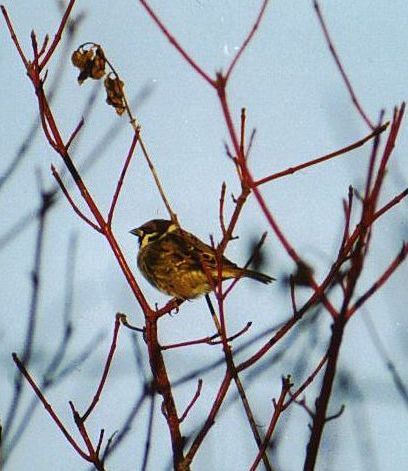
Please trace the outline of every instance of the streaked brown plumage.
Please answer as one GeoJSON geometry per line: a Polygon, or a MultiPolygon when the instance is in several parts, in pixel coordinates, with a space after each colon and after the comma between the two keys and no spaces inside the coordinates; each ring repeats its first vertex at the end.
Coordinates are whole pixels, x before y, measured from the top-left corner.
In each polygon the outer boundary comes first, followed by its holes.
{"type": "MultiPolygon", "coordinates": [[[[203,268],[204,263],[207,273],[211,273],[215,285],[218,275],[218,271],[214,249],[200,240],[192,234],[180,228],[170,220],[155,219],[145,223],[129,232],[139,237],[138,267],[146,279],[155,287],[165,293],[181,300],[191,299],[209,292],[213,289],[203,268]]],[[[241,276],[251,278],[264,283],[270,283],[274,278],[259,272],[247,269],[242,269],[225,257],[222,258],[222,279],[225,280],[241,276]]]]}

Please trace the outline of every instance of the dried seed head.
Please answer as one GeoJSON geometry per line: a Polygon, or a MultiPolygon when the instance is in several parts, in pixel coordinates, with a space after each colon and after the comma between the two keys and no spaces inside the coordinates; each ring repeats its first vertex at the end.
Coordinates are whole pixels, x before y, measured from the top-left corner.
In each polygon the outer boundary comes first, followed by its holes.
{"type": "Polygon", "coordinates": [[[82,84],[86,79],[91,78],[97,80],[101,79],[105,74],[106,59],[102,47],[94,45],[89,50],[81,46],[72,53],[71,60],[74,66],[80,69],[80,73],[78,79],[79,84],[82,84]]]}
{"type": "Polygon", "coordinates": [[[109,74],[104,80],[104,84],[107,95],[106,102],[115,108],[117,114],[121,115],[125,112],[126,106],[125,99],[123,90],[124,86],[124,82],[117,77],[112,78],[109,74]]]}

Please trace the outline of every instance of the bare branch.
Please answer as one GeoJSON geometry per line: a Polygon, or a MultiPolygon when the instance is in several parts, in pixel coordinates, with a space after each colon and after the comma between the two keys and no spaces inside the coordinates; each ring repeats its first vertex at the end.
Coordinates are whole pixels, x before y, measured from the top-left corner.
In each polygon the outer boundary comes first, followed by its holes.
{"type": "Polygon", "coordinates": [[[360,115],[369,127],[373,130],[376,129],[364,111],[357,98],[350,81],[346,73],[337,53],[329,34],[327,27],[317,0],[314,0],[314,7],[320,24],[327,43],[334,60],[343,79],[347,88],[353,103],[357,110],[360,115]]]}
{"type": "Polygon", "coordinates": [[[188,405],[179,420],[181,422],[180,423],[184,421],[188,414],[191,409],[200,396],[203,382],[201,378],[200,380],[199,378],[196,391],[193,397],[188,405]]]}
{"type": "Polygon", "coordinates": [[[65,196],[76,214],[90,226],[96,231],[101,233],[103,232],[101,228],[93,222],[86,216],[82,212],[76,205],[71,197],[60,176],[55,166],[51,164],[51,170],[53,175],[65,196]]]}
{"type": "Polygon", "coordinates": [[[121,322],[122,314],[118,313],[117,312],[116,316],[113,335],[111,346],[108,354],[104,369],[99,385],[92,401],[85,413],[80,417],[82,422],[85,422],[99,401],[102,391],[106,381],[116,348],[118,335],[121,322]]]}
{"type": "Polygon", "coordinates": [[[305,168],[316,165],[331,159],[348,153],[355,149],[360,147],[372,139],[386,130],[389,125],[389,121],[377,128],[372,132],[368,135],[360,140],[338,150],[320,157],[303,163],[298,165],[281,171],[274,174],[255,181],[254,184],[257,186],[261,185],[282,177],[293,174],[305,168]]]}
{"type": "Polygon", "coordinates": [[[90,461],[89,457],[79,446],[74,439],[69,433],[56,414],[53,409],[44,396],[41,391],[37,386],[35,382],[26,369],[23,364],[18,357],[16,353],[13,353],[12,356],[15,363],[32,388],[35,393],[53,420],[71,445],[80,456],[86,460],[90,461]]]}
{"type": "Polygon", "coordinates": [[[138,131],[134,134],[131,145],[118,181],[115,193],[112,199],[111,205],[108,216],[108,225],[111,225],[114,211],[123,183],[127,170],[129,166],[134,153],[135,148],[139,138],[139,127],[138,131]]]}
{"type": "Polygon", "coordinates": [[[179,43],[156,14],[150,6],[147,1],[143,0],[139,0],[142,5],[153,20],[159,28],[167,38],[171,44],[182,56],[190,65],[206,82],[212,86],[214,86],[214,81],[191,57],[181,46],[179,43]]]}
{"type": "Polygon", "coordinates": [[[252,26],[252,27],[244,41],[240,47],[227,70],[225,76],[225,80],[228,81],[231,74],[239,60],[242,55],[249,44],[252,40],[262,20],[264,14],[266,10],[269,0],[264,0],[262,4],[261,8],[255,21],[252,26]]]}

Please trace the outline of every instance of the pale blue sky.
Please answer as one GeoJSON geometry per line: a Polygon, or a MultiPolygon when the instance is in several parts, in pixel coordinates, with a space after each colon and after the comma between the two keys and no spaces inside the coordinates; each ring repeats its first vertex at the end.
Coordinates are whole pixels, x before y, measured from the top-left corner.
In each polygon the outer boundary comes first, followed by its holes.
{"type": "MultiPolygon", "coordinates": [[[[128,95],[134,97],[146,86],[151,93],[135,111],[142,125],[144,137],[166,192],[183,225],[207,241],[210,233],[219,238],[218,203],[222,180],[235,195],[240,191],[231,162],[225,157],[224,145],[227,135],[215,94],[182,60],[136,1],[78,0],[73,14],[85,13],[73,46],[89,41],[99,42],[125,82],[128,95]]],[[[369,132],[354,108],[325,43],[311,1],[274,1],[270,4],[261,27],[233,75],[229,97],[237,123],[241,106],[248,107],[248,127],[258,129],[250,164],[258,178],[348,145],[369,132]]],[[[407,411],[371,341],[362,315],[370,316],[399,372],[406,377],[407,337],[406,265],[349,325],[341,356],[341,367],[352,375],[365,402],[348,404],[342,418],[328,425],[319,469],[343,470],[402,469],[408,466],[408,452],[403,445],[407,427],[407,411]],[[364,440],[375,456],[362,459],[359,439],[364,440]]],[[[73,430],[67,400],[84,407],[92,394],[109,345],[115,312],[126,311],[131,321],[140,325],[142,316],[103,239],[81,222],[63,199],[51,213],[47,228],[42,291],[33,373],[41,374],[46,357],[55,349],[60,335],[64,290],[64,277],[69,239],[74,232],[79,242],[76,265],[74,311],[75,334],[69,353],[73,355],[100,333],[106,334],[92,358],[47,396],[73,430]]],[[[357,94],[371,119],[375,121],[382,107],[390,119],[393,107],[407,98],[407,1],[369,0],[355,2],[327,1],[321,3],[329,29],[357,94]]],[[[264,186],[262,191],[286,236],[322,277],[334,259],[342,231],[342,201],[350,184],[362,188],[370,149],[366,146],[350,155],[264,186]]],[[[175,0],[151,2],[165,23],[196,60],[210,73],[226,67],[256,16],[260,1],[175,0]]],[[[0,327],[0,365],[8,382],[1,385],[0,416],[7,408],[14,372],[9,352],[21,350],[28,309],[35,229],[32,223],[0,252],[4,276],[0,290],[3,306],[0,327]]],[[[131,128],[107,106],[101,89],[73,154],[82,163],[110,128],[121,121],[122,130],[106,145],[100,159],[84,177],[101,208],[107,208],[131,139],[131,128]]],[[[34,94],[2,21],[1,36],[2,129],[0,174],[4,172],[37,114],[34,94]]],[[[47,188],[54,183],[49,164],[63,165],[38,133],[26,157],[0,194],[2,232],[39,204],[37,171],[47,188]]],[[[131,266],[136,270],[136,241],[127,231],[147,220],[167,215],[144,162],[137,152],[117,208],[114,229],[131,266]]],[[[66,443],[42,408],[38,408],[32,423],[5,469],[16,471],[27,469],[27,459],[35,470],[55,469],[56,458],[64,471],[88,469],[66,443]]],[[[217,422],[195,463],[194,469],[246,470],[256,452],[238,403],[233,406],[217,422]],[[222,454],[216,447],[222,441],[222,454]]],[[[280,281],[267,288],[244,281],[239,291],[227,301],[230,331],[237,331],[252,319],[252,336],[290,317],[290,296],[280,281]]],[[[139,391],[129,333],[123,330],[110,382],[90,426],[106,426],[108,436],[121,426],[122,420],[139,391]]],[[[281,374],[296,373],[292,370],[308,339],[299,327],[284,349],[289,349],[284,359],[254,381],[247,377],[248,393],[261,425],[268,424],[272,397],[279,393],[281,374]]],[[[49,82],[62,62],[65,68],[53,106],[63,135],[67,137],[79,121],[93,84],[77,85],[76,72],[66,55],[49,63],[49,82]]],[[[30,31],[54,34],[59,14],[54,0],[19,0],[5,3],[25,52],[30,48],[30,31]]],[[[370,268],[361,288],[369,286],[396,253],[407,234],[406,202],[377,225],[370,268]]],[[[308,433],[308,418],[302,409],[294,407],[290,418],[283,416],[277,466],[284,471],[301,470],[308,433]]],[[[161,321],[163,344],[210,335],[213,330],[203,299],[186,304],[179,315],[161,321]]],[[[249,239],[267,230],[267,223],[251,198],[238,227],[240,239],[231,244],[226,255],[240,263],[245,263],[249,239]]],[[[144,416],[134,423],[134,430],[108,464],[109,470],[139,469],[145,430],[144,416]],[[135,438],[141,429],[142,439],[135,438]]],[[[172,378],[220,358],[220,351],[206,346],[172,352],[167,358],[172,378]]],[[[406,153],[407,135],[404,123],[394,161],[391,165],[383,201],[407,187],[406,153]]],[[[221,369],[205,378],[202,401],[194,408],[182,433],[191,434],[206,416],[207,406],[219,384],[221,369]]],[[[266,270],[281,280],[294,268],[270,230],[265,250],[268,262],[266,270]]],[[[158,407],[154,425],[155,445],[149,469],[163,469],[168,462],[168,433],[158,407]]],[[[319,348],[310,353],[318,360],[329,334],[330,318],[323,312],[319,321],[319,348]]],[[[181,411],[194,392],[195,385],[192,381],[175,390],[181,411]]],[[[149,301],[163,303],[167,299],[141,280],[149,301]]],[[[334,413],[346,398],[335,396],[330,408],[334,413]]],[[[312,405],[316,390],[309,390],[307,397],[312,405]]],[[[25,401],[32,399],[32,392],[25,386],[25,401]]]]}

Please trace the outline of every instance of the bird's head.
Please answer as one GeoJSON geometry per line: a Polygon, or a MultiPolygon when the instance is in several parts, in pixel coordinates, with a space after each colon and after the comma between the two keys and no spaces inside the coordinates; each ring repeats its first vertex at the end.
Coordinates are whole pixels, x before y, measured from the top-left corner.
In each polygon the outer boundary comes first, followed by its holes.
{"type": "Polygon", "coordinates": [[[139,247],[142,248],[154,241],[159,239],[163,236],[178,229],[178,226],[169,220],[157,219],[148,221],[141,226],[128,231],[132,234],[137,236],[139,243],[139,247]]]}

